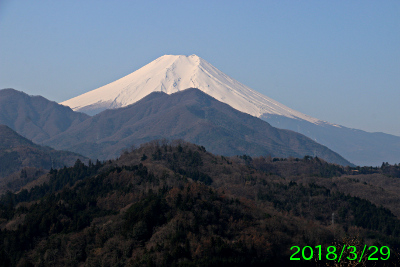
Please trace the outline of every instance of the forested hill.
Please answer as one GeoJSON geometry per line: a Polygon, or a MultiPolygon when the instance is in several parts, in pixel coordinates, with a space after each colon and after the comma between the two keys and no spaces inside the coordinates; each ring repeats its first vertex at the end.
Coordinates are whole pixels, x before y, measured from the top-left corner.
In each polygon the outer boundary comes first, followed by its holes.
{"type": "Polygon", "coordinates": [[[0,124],[0,194],[6,192],[6,190],[17,191],[28,182],[36,179],[48,171],[52,168],[59,168],[65,166],[72,166],[77,159],[86,161],[86,158],[76,153],[65,151],[58,151],[51,148],[38,145],[20,135],[7,126],[0,124]]]}
{"type": "MultiPolygon", "coordinates": [[[[72,168],[51,169],[47,182],[16,194],[8,193],[1,198],[0,213],[0,261],[6,266],[247,266],[305,265],[305,261],[289,261],[292,246],[321,246],[325,249],[334,242],[339,250],[343,244],[356,246],[360,249],[365,245],[388,246],[391,250],[390,260],[382,262],[390,266],[399,261],[398,254],[400,247],[400,228],[399,213],[393,203],[400,201],[400,166],[384,164],[379,168],[347,168],[327,163],[317,158],[307,157],[301,159],[253,158],[245,155],[227,158],[208,153],[205,148],[181,141],[154,141],[134,150],[124,152],[117,160],[84,164],[78,160],[72,168]],[[358,188],[353,194],[342,193],[353,188],[358,188]]],[[[321,266],[334,264],[323,259],[316,263],[321,266]]],[[[306,262],[310,265],[316,265],[314,260],[306,262]]]]}

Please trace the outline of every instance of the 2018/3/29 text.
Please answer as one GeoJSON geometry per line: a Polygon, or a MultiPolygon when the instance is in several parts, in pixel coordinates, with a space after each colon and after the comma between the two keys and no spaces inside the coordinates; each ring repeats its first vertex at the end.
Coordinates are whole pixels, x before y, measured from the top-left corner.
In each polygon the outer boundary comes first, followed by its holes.
{"type": "MultiPolygon", "coordinates": [[[[338,260],[339,263],[342,259],[343,253],[350,255],[345,258],[351,261],[356,260],[361,261],[364,255],[370,254],[369,255],[367,260],[388,260],[390,256],[390,250],[388,246],[383,246],[379,249],[375,246],[370,246],[367,250],[367,245],[365,245],[361,254],[357,254],[357,248],[354,246],[349,246],[343,245],[343,247],[341,250],[339,258],[338,259],[338,255],[337,250],[335,246],[328,246],[326,250],[326,254],[325,256],[327,260],[338,260]],[[382,257],[376,257],[379,250],[379,252],[382,257]]],[[[311,260],[314,256],[314,248],[310,246],[304,246],[302,249],[298,246],[293,246],[289,249],[296,251],[291,255],[290,260],[301,260],[302,257],[305,260],[311,260]],[[301,258],[296,255],[301,254],[301,258]]],[[[318,258],[318,260],[322,260],[322,247],[323,246],[319,245],[314,247],[317,251],[316,255],[318,258]]]]}

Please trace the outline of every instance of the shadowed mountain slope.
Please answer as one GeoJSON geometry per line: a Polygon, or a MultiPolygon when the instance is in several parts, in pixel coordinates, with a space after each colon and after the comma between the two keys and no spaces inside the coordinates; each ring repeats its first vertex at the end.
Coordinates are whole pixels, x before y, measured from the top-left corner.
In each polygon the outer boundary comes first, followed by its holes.
{"type": "Polygon", "coordinates": [[[31,96],[19,91],[12,89],[4,89],[0,91],[0,123],[8,126],[25,137],[35,142],[40,144],[45,140],[66,130],[73,125],[83,121],[90,117],[87,115],[79,112],[75,112],[68,107],[60,105],[56,102],[50,101],[40,96],[31,96]]]}
{"type": "Polygon", "coordinates": [[[288,130],[281,130],[273,127],[262,120],[234,109],[228,105],[220,102],[199,90],[192,88],[170,95],[163,93],[156,92],[149,95],[140,101],[127,107],[113,110],[107,110],[79,124],[73,126],[65,132],[45,142],[48,145],[56,148],[69,150],[86,155],[90,157],[103,159],[118,156],[122,149],[156,139],[166,138],[171,139],[182,139],[204,146],[211,152],[224,155],[248,154],[254,156],[260,155],[278,157],[302,157],[306,155],[318,156],[328,161],[344,165],[352,164],[338,154],[302,135],[288,130]]]}
{"type": "Polygon", "coordinates": [[[18,187],[22,186],[26,183],[37,177],[52,168],[61,168],[65,166],[72,166],[78,158],[86,162],[86,158],[75,153],[64,151],[58,151],[48,147],[44,147],[37,145],[18,134],[6,125],[0,125],[0,193],[4,193],[6,189],[14,191],[19,189],[18,187]]]}

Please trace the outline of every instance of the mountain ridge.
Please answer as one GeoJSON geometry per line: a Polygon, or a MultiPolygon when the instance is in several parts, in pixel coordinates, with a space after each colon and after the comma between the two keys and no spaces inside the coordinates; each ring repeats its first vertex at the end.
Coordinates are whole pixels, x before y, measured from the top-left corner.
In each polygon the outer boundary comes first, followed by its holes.
{"type": "Polygon", "coordinates": [[[384,162],[389,162],[393,164],[400,162],[400,137],[386,133],[378,132],[371,133],[362,130],[345,127],[344,126],[338,127],[328,124],[322,124],[316,125],[308,122],[275,115],[259,117],[275,127],[292,130],[305,135],[317,142],[330,148],[355,164],[361,166],[379,166],[384,162]]]}
{"type": "Polygon", "coordinates": [[[8,126],[20,134],[36,143],[40,144],[51,137],[64,131],[73,125],[87,119],[89,116],[83,113],[75,112],[68,107],[60,105],[41,96],[31,96],[23,92],[10,88],[0,90],[0,123],[8,126]]]}
{"type": "Polygon", "coordinates": [[[307,137],[289,130],[282,130],[273,127],[263,120],[237,110],[226,104],[221,102],[198,89],[192,88],[170,95],[160,92],[152,93],[136,103],[123,108],[106,110],[71,128],[65,132],[48,140],[45,144],[61,149],[65,149],[91,156],[97,155],[101,158],[117,157],[120,150],[128,148],[132,143],[136,145],[156,139],[183,139],[206,147],[208,151],[227,156],[244,154],[283,157],[300,157],[317,154],[328,161],[344,165],[352,165],[348,161],[329,149],[316,143],[307,137]]]}

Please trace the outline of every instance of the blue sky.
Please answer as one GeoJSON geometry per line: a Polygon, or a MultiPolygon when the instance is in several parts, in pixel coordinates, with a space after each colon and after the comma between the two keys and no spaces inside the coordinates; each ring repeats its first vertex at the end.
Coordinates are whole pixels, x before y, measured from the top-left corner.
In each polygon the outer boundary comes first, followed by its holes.
{"type": "Polygon", "coordinates": [[[14,88],[32,95],[41,95],[51,100],[59,102],[97,88],[134,71],[160,56],[167,54],[196,54],[235,79],[260,92],[292,108],[317,118],[349,127],[373,132],[377,131],[400,135],[400,0],[382,1],[231,1],[88,1],[62,0],[54,1],[0,0],[0,88],[14,88]]]}

